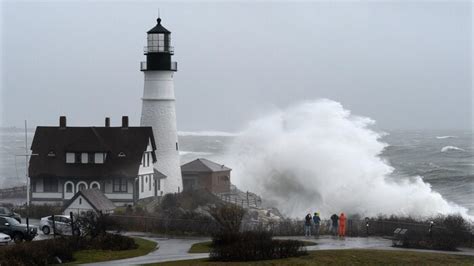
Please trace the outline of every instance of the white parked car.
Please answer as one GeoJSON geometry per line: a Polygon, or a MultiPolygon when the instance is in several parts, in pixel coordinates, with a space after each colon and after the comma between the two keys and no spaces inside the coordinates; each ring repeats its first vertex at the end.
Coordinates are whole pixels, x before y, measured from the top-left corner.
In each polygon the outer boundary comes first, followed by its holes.
{"type": "Polygon", "coordinates": [[[0,244],[3,245],[8,245],[10,243],[11,239],[12,238],[8,235],[3,233],[0,233],[0,244]]]}
{"type": "MultiPolygon", "coordinates": [[[[56,232],[56,234],[72,234],[70,217],[66,215],[54,215],[54,219],[55,221],[54,225],[56,232]]],[[[40,228],[45,235],[52,233],[53,229],[53,221],[52,216],[49,216],[41,218],[40,223],[40,228]]],[[[75,234],[73,235],[80,235],[80,230],[77,228],[75,228],[75,234]]]]}

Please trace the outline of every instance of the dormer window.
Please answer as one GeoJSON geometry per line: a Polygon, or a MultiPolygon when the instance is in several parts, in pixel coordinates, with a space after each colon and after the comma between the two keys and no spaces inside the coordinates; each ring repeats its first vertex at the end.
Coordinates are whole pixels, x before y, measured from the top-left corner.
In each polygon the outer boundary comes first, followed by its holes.
{"type": "Polygon", "coordinates": [[[118,157],[126,157],[126,154],[124,152],[120,152],[118,155],[118,157]]]}
{"type": "MultiPolygon", "coordinates": [[[[104,164],[105,162],[106,157],[107,153],[103,152],[67,152],[66,155],[66,163],[71,164],[104,164]]],[[[55,155],[53,150],[49,152],[48,156],[52,156],[54,157],[55,155]],[[51,154],[52,151],[53,153],[54,155],[49,155],[51,154]]],[[[123,156],[118,155],[120,156],[118,157],[125,157],[125,153],[123,156]]]]}
{"type": "Polygon", "coordinates": [[[66,154],[66,163],[75,163],[75,153],[69,152],[67,153],[66,154]]]}
{"type": "Polygon", "coordinates": [[[94,160],[95,163],[98,164],[103,164],[105,160],[105,157],[106,153],[95,153],[94,160]]]}
{"type": "Polygon", "coordinates": [[[88,153],[81,153],[81,161],[83,164],[87,164],[89,160],[89,158],[88,153]]]}
{"type": "Polygon", "coordinates": [[[52,150],[50,150],[47,155],[49,157],[56,157],[56,155],[54,151],[52,150]]]}

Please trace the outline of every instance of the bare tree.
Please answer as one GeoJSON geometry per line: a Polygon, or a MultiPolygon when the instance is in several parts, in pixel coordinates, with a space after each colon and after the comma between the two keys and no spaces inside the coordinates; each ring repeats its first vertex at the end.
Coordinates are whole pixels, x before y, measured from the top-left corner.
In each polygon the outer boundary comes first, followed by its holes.
{"type": "Polygon", "coordinates": [[[237,205],[231,204],[226,204],[226,205],[214,207],[210,208],[209,212],[211,215],[217,222],[221,227],[222,230],[229,232],[239,232],[242,221],[245,214],[245,210],[237,205]]]}

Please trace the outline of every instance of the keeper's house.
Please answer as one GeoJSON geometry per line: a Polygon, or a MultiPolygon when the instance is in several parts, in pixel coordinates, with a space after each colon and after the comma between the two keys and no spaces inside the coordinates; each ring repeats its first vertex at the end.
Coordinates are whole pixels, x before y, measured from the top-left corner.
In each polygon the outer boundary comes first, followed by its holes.
{"type": "Polygon", "coordinates": [[[29,164],[30,190],[30,200],[32,204],[57,204],[62,205],[70,200],[77,192],[91,188],[98,189],[117,206],[133,204],[140,199],[153,196],[161,195],[160,184],[164,176],[160,173],[156,174],[153,166],[156,161],[155,152],[156,148],[151,127],[128,127],[128,117],[123,116],[121,127],[110,127],[110,119],[106,118],[104,127],[67,127],[66,122],[66,117],[60,117],[60,127],[37,127],[31,148],[32,154],[29,164]]]}

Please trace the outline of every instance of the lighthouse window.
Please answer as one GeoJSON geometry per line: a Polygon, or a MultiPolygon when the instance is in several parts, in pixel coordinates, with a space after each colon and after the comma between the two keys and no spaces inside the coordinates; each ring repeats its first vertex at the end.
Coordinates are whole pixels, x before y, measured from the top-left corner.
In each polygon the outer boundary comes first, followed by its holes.
{"type": "Polygon", "coordinates": [[[164,34],[158,34],[158,51],[164,51],[164,34]]]}
{"type": "Polygon", "coordinates": [[[158,50],[158,34],[149,34],[148,37],[148,51],[151,52],[157,52],[158,50]]]}

